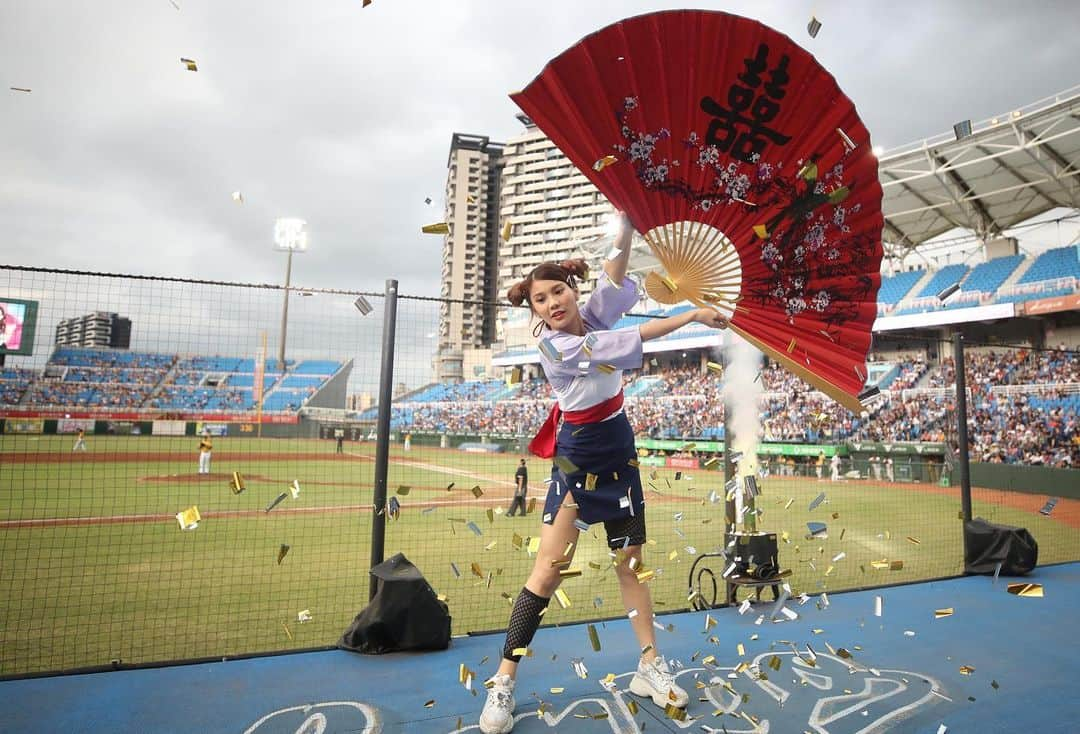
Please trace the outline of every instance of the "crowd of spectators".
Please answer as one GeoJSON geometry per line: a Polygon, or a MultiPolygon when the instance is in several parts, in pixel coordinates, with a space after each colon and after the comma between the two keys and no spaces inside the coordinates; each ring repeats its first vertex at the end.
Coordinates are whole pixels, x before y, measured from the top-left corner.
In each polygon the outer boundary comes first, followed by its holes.
{"type": "Polygon", "coordinates": [[[113,384],[101,385],[90,383],[47,381],[34,382],[25,403],[32,406],[58,406],[109,408],[139,408],[154,386],[142,384],[113,384]]]}
{"type": "MultiPolygon", "coordinates": [[[[1078,390],[1068,393],[1057,386],[1080,382],[1078,362],[1057,352],[999,351],[971,352],[967,373],[973,397],[969,427],[973,460],[1080,467],[1080,437],[1077,433],[1078,390]],[[989,389],[1001,385],[1032,385],[1031,397],[998,395],[989,389]]],[[[954,396],[920,388],[951,387],[955,372],[950,358],[931,368],[923,355],[905,355],[898,363],[899,370],[867,415],[849,412],[776,364],[765,367],[758,378],[763,389],[759,405],[762,440],[798,442],[828,442],[849,440],[949,442],[955,425],[954,396]]],[[[638,437],[689,439],[722,437],[724,410],[719,373],[695,367],[679,366],[645,373],[625,372],[623,385],[629,387],[644,373],[653,380],[650,390],[626,399],[626,411],[638,437]]],[[[489,433],[532,435],[546,416],[553,396],[543,379],[526,380],[508,400],[482,402],[454,401],[396,406],[394,424],[404,429],[480,434],[489,433]]]]}
{"type": "Polygon", "coordinates": [[[160,382],[168,372],[168,368],[94,368],[72,367],[67,369],[63,379],[67,382],[108,383],[134,383],[154,385],[160,382]]]}
{"type": "Polygon", "coordinates": [[[1080,436],[1078,432],[1077,397],[1070,398],[1052,394],[1037,396],[997,396],[990,394],[977,402],[968,420],[973,459],[995,463],[1019,463],[1049,466],[1059,468],[1080,468],[1080,436]]]}
{"type": "Polygon", "coordinates": [[[192,411],[209,410],[244,411],[254,408],[251,390],[173,386],[168,386],[164,388],[149,401],[148,407],[155,408],[192,411]]]}

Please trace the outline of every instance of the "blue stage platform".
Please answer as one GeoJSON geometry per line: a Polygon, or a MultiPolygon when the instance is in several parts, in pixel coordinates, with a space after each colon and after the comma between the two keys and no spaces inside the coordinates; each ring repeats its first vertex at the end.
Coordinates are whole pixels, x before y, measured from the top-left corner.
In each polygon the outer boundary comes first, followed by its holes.
{"type": "MultiPolygon", "coordinates": [[[[659,620],[674,631],[658,631],[660,649],[683,665],[678,680],[692,693],[688,719],[680,722],[625,691],[636,660],[636,647],[627,620],[597,624],[603,651],[592,652],[584,624],[540,631],[533,643],[534,657],[523,662],[518,687],[518,732],[574,732],[705,731],[840,734],[883,732],[1026,732],[1043,734],[1078,731],[1080,661],[1072,627],[1080,604],[1080,563],[1040,568],[1022,581],[1043,584],[1043,599],[1007,594],[1008,579],[974,577],[833,595],[824,609],[816,595],[807,604],[787,603],[800,618],[771,624],[767,602],[741,616],[734,608],[709,612],[717,624],[706,631],[706,612],[665,615],[659,620]],[[587,679],[578,678],[571,664],[579,657],[589,669],[587,679]],[[851,659],[829,653],[829,646],[850,651],[851,659]],[[816,654],[816,665],[805,664],[808,644],[816,654]],[[935,610],[952,607],[952,615],[935,619],[935,610]],[[605,689],[601,679],[613,672],[615,684],[605,689]],[[876,596],[882,597],[881,617],[874,616],[876,596]],[[736,674],[741,659],[755,666],[736,674]],[[711,654],[716,665],[701,664],[711,654]]],[[[474,732],[484,693],[474,696],[457,682],[460,663],[486,678],[493,672],[502,637],[493,635],[454,639],[449,651],[365,657],[335,650],[159,668],[17,680],[0,683],[0,730],[9,732],[109,732],[115,734],[158,732],[306,732],[474,732]]]]}

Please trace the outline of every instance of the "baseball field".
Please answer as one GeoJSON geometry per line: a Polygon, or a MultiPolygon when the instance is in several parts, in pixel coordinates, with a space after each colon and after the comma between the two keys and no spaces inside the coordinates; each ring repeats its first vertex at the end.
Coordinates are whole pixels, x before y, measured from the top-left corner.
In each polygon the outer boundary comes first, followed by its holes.
{"type": "MultiPolygon", "coordinates": [[[[72,452],[73,437],[5,435],[0,448],[0,577],[13,593],[0,600],[0,675],[280,650],[331,645],[368,600],[375,443],[346,443],[339,455],[332,440],[215,437],[211,474],[198,475],[196,438],[87,436],[87,452],[72,452]],[[182,530],[175,514],[194,506],[201,517],[195,529],[182,530]],[[243,492],[231,486],[234,471],[242,478],[243,492]]],[[[455,634],[501,628],[531,565],[528,537],[539,535],[540,511],[514,518],[506,517],[518,456],[397,445],[391,452],[388,487],[401,506],[395,518],[387,519],[385,558],[402,551],[448,601],[455,634]]],[[[763,480],[758,527],[784,535],[779,557],[796,597],[960,574],[963,568],[959,489],[913,484],[769,477],[763,480]],[[807,521],[827,523],[826,535],[808,538],[807,521]]],[[[645,560],[658,612],[687,608],[688,573],[695,557],[722,546],[723,520],[722,475],[719,471],[658,469],[654,479],[644,466],[649,540],[645,560]]],[[[1040,564],[1074,559],[1080,543],[1080,501],[1061,500],[1049,515],[1040,515],[1046,496],[975,489],[974,514],[996,522],[1027,527],[1040,542],[1040,564]]],[[[552,605],[543,621],[551,624],[624,615],[601,526],[582,534],[572,566],[583,573],[563,582],[571,606],[552,605]]],[[[530,495],[542,507],[546,462],[531,458],[530,495]]],[[[718,578],[724,567],[713,558],[712,571],[718,578]]],[[[713,586],[706,576],[703,592],[711,599],[713,586]]]]}

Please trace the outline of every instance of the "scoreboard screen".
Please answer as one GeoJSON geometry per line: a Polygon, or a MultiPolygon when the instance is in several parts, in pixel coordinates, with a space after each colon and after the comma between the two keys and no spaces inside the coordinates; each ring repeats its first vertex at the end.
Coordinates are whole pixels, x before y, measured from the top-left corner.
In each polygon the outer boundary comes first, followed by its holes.
{"type": "Polygon", "coordinates": [[[8,299],[0,296],[0,355],[32,355],[38,310],[38,302],[18,299],[8,299]]]}

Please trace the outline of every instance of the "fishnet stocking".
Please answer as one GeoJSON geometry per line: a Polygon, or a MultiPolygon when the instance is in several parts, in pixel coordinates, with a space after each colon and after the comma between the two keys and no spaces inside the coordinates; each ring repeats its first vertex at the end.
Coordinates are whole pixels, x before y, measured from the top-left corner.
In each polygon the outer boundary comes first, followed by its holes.
{"type": "Polygon", "coordinates": [[[549,598],[543,598],[523,587],[514,602],[508,625],[503,651],[503,657],[516,663],[520,661],[521,656],[512,654],[515,649],[528,647],[540,623],[540,613],[548,606],[549,598]]]}

